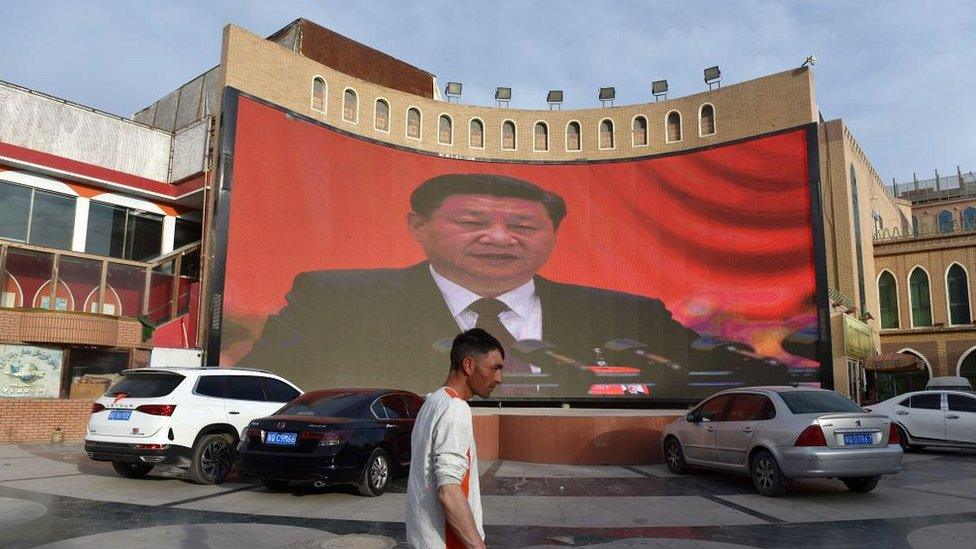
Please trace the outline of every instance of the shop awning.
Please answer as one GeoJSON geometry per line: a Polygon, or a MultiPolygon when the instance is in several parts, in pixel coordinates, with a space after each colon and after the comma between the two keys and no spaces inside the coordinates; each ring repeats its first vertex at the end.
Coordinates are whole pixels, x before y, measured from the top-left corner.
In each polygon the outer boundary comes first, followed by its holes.
{"type": "Polygon", "coordinates": [[[902,353],[889,353],[871,356],[864,358],[864,367],[866,370],[892,373],[911,372],[925,369],[924,363],[915,355],[902,353]]]}

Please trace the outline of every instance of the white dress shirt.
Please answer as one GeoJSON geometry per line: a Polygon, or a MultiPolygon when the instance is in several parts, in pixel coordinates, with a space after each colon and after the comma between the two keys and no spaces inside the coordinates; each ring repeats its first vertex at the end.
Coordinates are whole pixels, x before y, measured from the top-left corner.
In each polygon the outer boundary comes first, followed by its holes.
{"type": "MultiPolygon", "coordinates": [[[[495,298],[510,308],[498,315],[500,321],[516,340],[533,339],[542,339],[542,311],[541,302],[535,291],[534,278],[524,284],[495,298]]],[[[430,272],[459,328],[464,331],[474,328],[477,322],[478,314],[467,309],[470,305],[483,297],[445,278],[430,265],[430,272]]]]}

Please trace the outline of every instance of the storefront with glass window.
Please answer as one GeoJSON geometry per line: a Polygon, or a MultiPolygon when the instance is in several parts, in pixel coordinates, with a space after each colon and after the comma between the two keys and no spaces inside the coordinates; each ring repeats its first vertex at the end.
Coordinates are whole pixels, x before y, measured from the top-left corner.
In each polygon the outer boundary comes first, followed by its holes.
{"type": "Polygon", "coordinates": [[[71,182],[0,168],[0,317],[0,398],[46,398],[91,399],[100,395],[122,369],[148,365],[152,328],[190,311],[192,290],[199,280],[200,213],[71,182]]]}

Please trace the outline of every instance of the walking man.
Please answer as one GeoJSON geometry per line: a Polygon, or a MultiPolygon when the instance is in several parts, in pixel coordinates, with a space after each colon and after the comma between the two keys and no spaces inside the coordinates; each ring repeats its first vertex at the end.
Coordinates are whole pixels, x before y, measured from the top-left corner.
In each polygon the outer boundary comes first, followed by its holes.
{"type": "Polygon", "coordinates": [[[475,395],[486,399],[502,380],[502,371],[505,352],[498,340],[483,329],[475,328],[460,334],[454,339],[450,355],[451,366],[445,385],[428,395],[416,419],[411,441],[412,449],[406,508],[406,527],[407,541],[413,547],[427,549],[463,547],[468,548],[485,548],[477,456],[470,408],[466,402],[475,395]]]}

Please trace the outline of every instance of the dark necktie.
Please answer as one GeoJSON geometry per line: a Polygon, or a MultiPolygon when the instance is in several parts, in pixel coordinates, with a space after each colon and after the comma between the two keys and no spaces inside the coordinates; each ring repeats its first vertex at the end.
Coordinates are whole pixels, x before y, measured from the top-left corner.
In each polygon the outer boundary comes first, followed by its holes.
{"type": "Polygon", "coordinates": [[[497,339],[505,350],[508,351],[516,340],[513,336],[504,326],[501,322],[498,315],[502,312],[509,310],[509,307],[499,300],[492,298],[481,298],[468,306],[468,310],[474,312],[478,315],[475,327],[483,329],[489,333],[497,339]]]}

